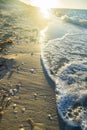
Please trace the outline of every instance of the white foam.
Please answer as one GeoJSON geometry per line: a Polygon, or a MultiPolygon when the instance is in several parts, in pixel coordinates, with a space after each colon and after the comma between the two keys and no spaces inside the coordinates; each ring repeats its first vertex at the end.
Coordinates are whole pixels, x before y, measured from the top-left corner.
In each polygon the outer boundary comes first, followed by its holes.
{"type": "Polygon", "coordinates": [[[73,126],[78,126],[82,127],[83,130],[86,130],[87,128],[86,123],[83,123],[87,121],[85,117],[85,113],[87,117],[87,102],[86,104],[87,96],[87,85],[86,87],[87,81],[87,61],[86,63],[87,58],[86,53],[87,47],[86,43],[87,39],[87,34],[85,33],[78,33],[73,34],[68,34],[64,36],[61,38],[59,38],[52,40],[46,44],[43,50],[42,57],[45,67],[49,75],[55,82],[56,86],[56,91],[55,89],[57,101],[58,111],[62,118],[69,124],[73,126]],[[79,36],[79,40],[78,38],[79,36]]]}
{"type": "Polygon", "coordinates": [[[77,25],[87,28],[87,20],[85,19],[77,19],[79,18],[72,16],[74,17],[67,16],[69,15],[65,15],[60,18],[63,20],[63,21],[71,23],[77,25]]]}

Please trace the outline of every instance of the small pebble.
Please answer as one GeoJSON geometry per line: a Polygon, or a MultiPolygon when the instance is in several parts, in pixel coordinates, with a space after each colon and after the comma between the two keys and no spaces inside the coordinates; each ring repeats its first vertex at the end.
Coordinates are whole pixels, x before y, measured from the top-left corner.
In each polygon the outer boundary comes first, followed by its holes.
{"type": "Polygon", "coordinates": [[[24,63],[23,61],[21,65],[24,65],[24,63]]]}
{"type": "Polygon", "coordinates": [[[48,114],[48,119],[51,120],[53,119],[51,115],[52,114],[48,114]]]}
{"type": "Polygon", "coordinates": [[[35,68],[34,70],[33,68],[29,70],[32,74],[33,73],[35,72],[35,68]]]}
{"type": "Polygon", "coordinates": [[[19,111],[14,111],[14,114],[17,114],[18,112],[19,111]]]}
{"type": "Polygon", "coordinates": [[[22,86],[20,82],[19,84],[16,85],[17,90],[18,89],[22,86]]]}
{"type": "Polygon", "coordinates": [[[24,126],[22,123],[19,127],[19,128],[23,128],[24,126]]]}
{"type": "Polygon", "coordinates": [[[37,99],[37,93],[34,93],[34,98],[37,99]]]}
{"type": "Polygon", "coordinates": [[[18,104],[13,104],[13,109],[15,109],[17,105],[18,104]]]}
{"type": "Polygon", "coordinates": [[[11,88],[9,91],[10,95],[12,95],[13,97],[14,93],[12,89],[11,88]]]}
{"type": "Polygon", "coordinates": [[[4,111],[1,111],[0,113],[1,117],[4,113],[4,111]]]}
{"type": "Polygon", "coordinates": [[[22,113],[24,113],[26,109],[24,108],[22,108],[22,113]]]}
{"type": "Polygon", "coordinates": [[[8,39],[4,42],[9,43],[11,43],[14,42],[10,39],[8,39]]]}
{"type": "Polygon", "coordinates": [[[13,89],[14,94],[15,94],[19,91],[17,89],[13,89]]]}
{"type": "Polygon", "coordinates": [[[11,100],[10,96],[8,99],[7,97],[7,101],[10,101],[11,100]]]}

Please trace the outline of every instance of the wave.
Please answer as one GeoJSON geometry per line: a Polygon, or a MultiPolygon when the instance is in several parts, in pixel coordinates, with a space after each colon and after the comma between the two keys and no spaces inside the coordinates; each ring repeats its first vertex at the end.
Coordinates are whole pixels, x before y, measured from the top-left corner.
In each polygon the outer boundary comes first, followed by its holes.
{"type": "Polygon", "coordinates": [[[61,19],[65,22],[66,22],[77,25],[83,27],[87,28],[87,20],[83,19],[80,19],[76,17],[70,17],[67,15],[63,15],[65,16],[61,16],[61,19]]]}
{"type": "Polygon", "coordinates": [[[45,67],[48,74],[55,83],[56,87],[55,91],[56,95],[58,112],[66,123],[67,122],[69,125],[74,126],[78,126],[82,128],[82,130],[86,130],[87,128],[87,61],[87,56],[84,57],[87,51],[87,34],[81,33],[79,34],[67,34],[61,38],[58,38],[54,40],[50,40],[43,48],[43,52],[41,54],[42,59],[45,67]]]}

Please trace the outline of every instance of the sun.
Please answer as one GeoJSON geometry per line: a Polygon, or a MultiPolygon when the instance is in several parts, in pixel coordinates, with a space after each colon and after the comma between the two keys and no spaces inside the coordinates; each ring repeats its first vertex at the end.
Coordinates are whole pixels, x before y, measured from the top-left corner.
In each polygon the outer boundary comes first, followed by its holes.
{"type": "Polygon", "coordinates": [[[40,3],[42,4],[39,4],[40,11],[45,18],[49,18],[50,14],[49,11],[51,7],[49,6],[45,6],[47,5],[40,3]]]}
{"type": "Polygon", "coordinates": [[[49,18],[50,14],[49,13],[50,8],[54,8],[58,6],[57,5],[58,0],[33,0],[33,3],[34,5],[39,7],[42,14],[45,18],[49,18]]]}
{"type": "Polygon", "coordinates": [[[50,17],[49,8],[40,7],[40,11],[42,14],[44,18],[49,18],[50,17]]]}

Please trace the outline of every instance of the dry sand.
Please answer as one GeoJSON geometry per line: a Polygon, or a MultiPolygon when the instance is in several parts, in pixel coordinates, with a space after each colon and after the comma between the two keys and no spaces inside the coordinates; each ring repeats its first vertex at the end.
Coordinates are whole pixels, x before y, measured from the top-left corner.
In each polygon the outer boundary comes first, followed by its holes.
{"type": "Polygon", "coordinates": [[[54,93],[55,86],[53,82],[49,79],[45,71],[44,70],[41,60],[40,53],[40,44],[38,41],[39,33],[37,34],[34,29],[39,30],[40,30],[47,21],[46,22],[43,18],[42,20],[39,15],[35,15],[35,11],[34,8],[24,5],[1,5],[1,19],[0,24],[2,25],[1,28],[1,42],[6,41],[4,40],[10,39],[13,41],[12,45],[11,45],[7,47],[6,45],[2,52],[0,52],[1,56],[0,61],[2,57],[6,61],[1,65],[0,76],[0,92],[1,90],[0,96],[2,100],[2,95],[6,93],[7,95],[3,103],[4,108],[3,109],[4,114],[0,117],[0,130],[22,130],[22,126],[25,130],[31,130],[31,128],[27,121],[28,118],[32,118],[36,123],[42,123],[44,126],[45,130],[59,130],[59,125],[58,121],[56,105],[55,92],[54,93]],[[11,100],[9,102],[9,98],[10,96],[11,100]],[[31,37],[34,36],[34,38],[31,37]],[[43,20],[42,22],[40,21],[43,20]]]}
{"type": "Polygon", "coordinates": [[[33,47],[29,49],[29,51],[34,51],[34,53],[32,56],[29,52],[29,54],[24,53],[10,54],[3,56],[7,59],[14,59],[15,63],[15,68],[13,68],[13,72],[11,75],[11,70],[9,70],[3,78],[0,83],[2,87],[8,87],[9,90],[14,89],[15,89],[18,84],[20,86],[19,91],[15,94],[11,96],[10,96],[12,100],[11,104],[3,111],[5,112],[4,114],[0,124],[0,130],[14,130],[18,129],[21,124],[23,124],[26,130],[30,129],[30,127],[26,121],[29,117],[30,117],[36,121],[34,122],[39,122],[44,124],[49,130],[57,130],[58,128],[58,122],[56,110],[55,98],[55,94],[53,88],[54,86],[49,85],[47,80],[44,74],[43,67],[42,69],[40,58],[40,45],[38,44],[34,44],[29,45],[33,47]],[[53,119],[51,120],[49,120],[48,115],[51,114],[53,119]],[[15,104],[17,105],[14,110],[13,108],[13,104],[15,104]],[[25,108],[24,112],[22,112],[22,109],[25,108]],[[19,67],[17,70],[16,66],[20,66],[19,67]],[[35,71],[35,72],[32,71],[33,67],[35,71]]]}

